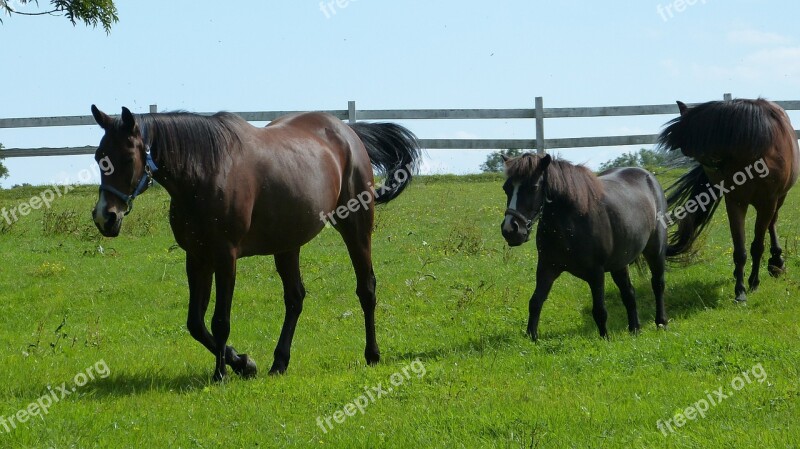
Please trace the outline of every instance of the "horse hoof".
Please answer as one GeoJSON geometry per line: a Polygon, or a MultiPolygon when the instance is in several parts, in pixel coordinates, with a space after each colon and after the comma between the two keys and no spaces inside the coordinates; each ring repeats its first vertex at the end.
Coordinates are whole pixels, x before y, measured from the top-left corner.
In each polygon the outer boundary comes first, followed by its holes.
{"type": "Polygon", "coordinates": [[[252,359],[246,354],[240,354],[239,357],[244,362],[239,362],[244,365],[239,367],[233,368],[234,372],[244,379],[249,379],[255,377],[257,373],[257,366],[253,359],[252,359]]]}
{"type": "Polygon", "coordinates": [[[735,302],[740,303],[746,303],[747,299],[747,297],[745,293],[743,292],[737,295],[735,299],[735,302]]]}
{"type": "Polygon", "coordinates": [[[219,371],[215,372],[212,378],[212,382],[217,384],[224,383],[227,379],[227,377],[225,373],[221,373],[219,371]]]}
{"type": "Polygon", "coordinates": [[[367,365],[371,366],[375,366],[376,365],[380,362],[380,353],[378,352],[371,353],[365,352],[365,357],[367,365]]]}
{"type": "Polygon", "coordinates": [[[268,375],[273,376],[277,376],[285,374],[287,367],[283,366],[279,366],[273,365],[273,366],[268,373],[268,375]]]}
{"type": "Polygon", "coordinates": [[[785,269],[782,267],[774,265],[768,265],[768,272],[771,276],[775,278],[779,277],[783,274],[785,273],[785,269]]]}
{"type": "Polygon", "coordinates": [[[657,324],[657,330],[661,330],[666,331],[667,329],[667,325],[665,324],[657,324]]]}

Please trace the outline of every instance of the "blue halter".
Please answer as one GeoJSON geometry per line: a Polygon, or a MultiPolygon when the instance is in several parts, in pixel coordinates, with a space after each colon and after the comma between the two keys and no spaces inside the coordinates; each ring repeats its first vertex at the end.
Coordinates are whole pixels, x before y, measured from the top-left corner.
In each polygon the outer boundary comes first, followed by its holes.
{"type": "MultiPolygon", "coordinates": [[[[125,216],[129,214],[133,208],[133,200],[141,194],[147,188],[152,185],[153,179],[153,175],[159,170],[152,157],[150,145],[146,143],[145,152],[145,166],[144,171],[133,193],[128,195],[109,185],[101,184],[99,188],[100,191],[106,191],[116,196],[126,203],[128,208],[125,213],[125,216]]],[[[143,130],[142,133],[142,140],[145,141],[145,135],[143,130]]]]}

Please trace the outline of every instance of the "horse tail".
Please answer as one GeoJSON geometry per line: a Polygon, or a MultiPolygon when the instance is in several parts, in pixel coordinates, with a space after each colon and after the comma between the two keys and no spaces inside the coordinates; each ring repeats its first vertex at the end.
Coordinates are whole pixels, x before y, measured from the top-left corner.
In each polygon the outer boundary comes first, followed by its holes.
{"type": "Polygon", "coordinates": [[[781,122],[782,111],[780,107],[763,99],[752,100],[746,99],[737,99],[730,101],[711,101],[687,109],[678,117],[670,121],[657,139],[657,147],[663,152],[679,150],[685,156],[710,166],[718,165],[736,155],[740,157],[747,155],[755,159],[762,157],[774,144],[776,137],[774,125],[781,122]]]}
{"type": "Polygon", "coordinates": [[[377,188],[376,203],[386,203],[397,197],[410,183],[421,155],[420,145],[415,135],[405,127],[391,123],[357,123],[349,125],[364,144],[372,164],[376,169],[386,176],[382,187],[377,188]]]}
{"type": "MultiPolygon", "coordinates": [[[[667,257],[673,260],[680,259],[676,257],[690,252],[696,240],[709,223],[721,201],[721,197],[712,190],[709,179],[702,166],[698,164],[688,172],[681,177],[667,189],[668,216],[672,217],[678,207],[682,208],[686,214],[678,221],[678,227],[669,238],[667,249],[667,257]],[[689,202],[693,202],[694,207],[685,207],[689,202]],[[695,209],[689,213],[687,209],[695,209]]],[[[661,224],[671,224],[664,220],[661,224]]]]}

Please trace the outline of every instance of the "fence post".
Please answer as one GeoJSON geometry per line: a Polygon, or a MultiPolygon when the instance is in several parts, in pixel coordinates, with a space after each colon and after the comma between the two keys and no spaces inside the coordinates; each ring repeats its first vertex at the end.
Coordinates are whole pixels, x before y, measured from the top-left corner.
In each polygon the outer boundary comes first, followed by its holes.
{"type": "Polygon", "coordinates": [[[356,123],[357,119],[356,102],[354,101],[348,101],[348,123],[352,124],[356,123]]]}
{"type": "Polygon", "coordinates": [[[544,126],[543,103],[543,97],[535,97],[535,109],[536,131],[536,147],[538,155],[545,155],[544,136],[544,126]]]}
{"type": "Polygon", "coordinates": [[[724,101],[732,101],[732,94],[730,93],[725,93],[724,96],[724,101]]]}

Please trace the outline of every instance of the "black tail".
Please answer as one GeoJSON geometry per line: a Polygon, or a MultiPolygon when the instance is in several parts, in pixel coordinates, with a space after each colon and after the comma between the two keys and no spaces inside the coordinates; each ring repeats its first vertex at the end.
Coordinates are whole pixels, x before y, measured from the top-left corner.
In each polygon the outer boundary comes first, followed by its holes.
{"type": "MultiPolygon", "coordinates": [[[[669,214],[669,219],[683,213],[676,214],[676,208],[680,207],[684,209],[685,216],[678,221],[678,229],[670,236],[667,251],[667,257],[674,260],[690,251],[695,241],[709,223],[721,200],[716,191],[712,190],[710,182],[702,166],[696,165],[693,169],[686,173],[666,190],[669,214]],[[686,206],[689,201],[694,201],[694,207],[688,207],[695,212],[688,212],[686,206]]],[[[662,224],[671,222],[671,220],[664,220],[662,224]]]]}
{"type": "Polygon", "coordinates": [[[376,203],[386,203],[397,197],[411,181],[421,154],[420,145],[415,135],[409,130],[399,125],[391,123],[356,123],[350,125],[365,146],[373,166],[385,175],[384,185],[377,189],[377,195],[375,199],[376,203]]]}

